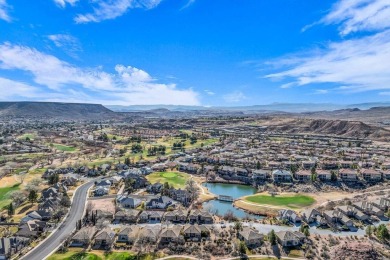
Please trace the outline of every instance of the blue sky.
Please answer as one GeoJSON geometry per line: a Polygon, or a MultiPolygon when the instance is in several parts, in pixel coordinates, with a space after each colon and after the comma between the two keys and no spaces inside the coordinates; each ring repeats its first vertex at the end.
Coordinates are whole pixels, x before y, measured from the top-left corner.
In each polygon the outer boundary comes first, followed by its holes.
{"type": "Polygon", "coordinates": [[[388,101],[390,96],[390,0],[239,0],[42,0],[36,1],[14,0],[0,0],[0,100],[25,100],[98,103],[109,105],[157,104],[227,106],[265,104],[280,102],[356,103],[378,101],[388,101]]]}

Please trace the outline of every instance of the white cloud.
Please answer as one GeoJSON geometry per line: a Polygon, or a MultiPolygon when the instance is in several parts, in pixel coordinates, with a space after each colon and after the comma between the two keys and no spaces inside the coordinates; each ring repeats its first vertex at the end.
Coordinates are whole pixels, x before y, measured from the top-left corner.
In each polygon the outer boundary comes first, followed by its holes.
{"type": "Polygon", "coordinates": [[[24,83],[15,81],[5,78],[0,77],[0,84],[1,100],[8,100],[11,98],[19,97],[34,98],[38,96],[38,89],[34,87],[24,83]]]}
{"type": "Polygon", "coordinates": [[[74,6],[76,2],[80,1],[78,0],[54,0],[55,3],[59,6],[63,8],[67,5],[65,4],[68,4],[72,6],[74,6]]]}
{"type": "Polygon", "coordinates": [[[376,35],[353,40],[343,41],[339,43],[330,43],[325,49],[314,52],[310,52],[284,59],[277,60],[276,63],[284,67],[283,71],[267,75],[267,78],[289,79],[291,82],[284,84],[290,86],[300,86],[319,83],[332,83],[346,85],[339,89],[349,91],[361,91],[383,89],[390,89],[390,75],[389,71],[390,65],[390,30],[376,35]]]}
{"type": "Polygon", "coordinates": [[[11,7],[6,3],[6,0],[0,0],[0,19],[3,20],[8,21],[6,22],[11,22],[11,18],[8,13],[8,9],[11,7]]]}
{"type": "Polygon", "coordinates": [[[380,31],[390,27],[390,0],[341,0],[332,6],[331,11],[319,22],[326,24],[339,24],[341,25],[339,29],[342,35],[346,35],[354,32],[363,31],[380,31]]]}
{"type": "Polygon", "coordinates": [[[99,22],[106,20],[114,19],[125,14],[129,9],[139,8],[146,9],[150,9],[154,8],[159,5],[162,0],[96,0],[92,2],[94,3],[93,12],[85,14],[78,14],[74,19],[76,23],[80,23],[99,22]]]}
{"type": "Polygon", "coordinates": [[[339,87],[329,90],[322,89],[320,92],[335,90],[345,92],[357,92],[373,90],[390,89],[390,75],[389,71],[390,63],[390,29],[385,29],[390,27],[390,4],[389,0],[339,0],[332,8],[329,13],[319,22],[327,24],[340,24],[340,33],[344,35],[360,31],[377,31],[371,35],[358,36],[338,42],[331,42],[321,48],[294,55],[286,58],[282,58],[268,64],[276,65],[278,72],[267,75],[266,77],[272,79],[284,79],[288,81],[283,83],[282,88],[323,83],[332,83],[339,87]]]}
{"type": "Polygon", "coordinates": [[[196,0],[188,0],[187,2],[180,10],[186,9],[187,8],[194,4],[196,0]]]}
{"type": "Polygon", "coordinates": [[[78,52],[82,51],[81,45],[78,39],[71,35],[67,34],[52,34],[54,35],[49,35],[48,38],[49,39],[53,42],[55,46],[62,49],[70,56],[76,58],[78,52]]]}
{"type": "Polygon", "coordinates": [[[198,93],[190,89],[179,90],[175,84],[165,84],[157,83],[147,72],[130,66],[118,65],[115,68],[115,73],[106,72],[98,68],[82,68],[74,66],[51,55],[46,54],[32,48],[7,43],[0,45],[0,69],[7,70],[18,70],[25,71],[31,74],[33,81],[37,84],[45,86],[53,92],[62,92],[65,90],[91,92],[91,99],[103,96],[107,103],[136,104],[174,104],[199,105],[198,93]]]}
{"type": "Polygon", "coordinates": [[[240,91],[234,91],[234,92],[224,95],[223,98],[226,102],[232,103],[236,103],[245,100],[247,97],[240,91]]]}
{"type": "Polygon", "coordinates": [[[215,95],[215,92],[213,92],[209,90],[204,90],[204,92],[208,95],[212,96],[215,95]]]}

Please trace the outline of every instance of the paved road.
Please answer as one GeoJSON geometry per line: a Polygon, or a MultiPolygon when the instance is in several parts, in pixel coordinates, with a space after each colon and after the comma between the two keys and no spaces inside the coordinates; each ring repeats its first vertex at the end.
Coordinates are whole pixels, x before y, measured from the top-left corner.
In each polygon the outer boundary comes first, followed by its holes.
{"type": "Polygon", "coordinates": [[[68,216],[58,229],[48,238],[20,259],[29,260],[42,260],[48,257],[75,229],[77,220],[81,219],[83,215],[86,202],[88,189],[94,184],[94,180],[84,184],[79,187],[74,195],[73,200],[70,211],[68,216]]]}

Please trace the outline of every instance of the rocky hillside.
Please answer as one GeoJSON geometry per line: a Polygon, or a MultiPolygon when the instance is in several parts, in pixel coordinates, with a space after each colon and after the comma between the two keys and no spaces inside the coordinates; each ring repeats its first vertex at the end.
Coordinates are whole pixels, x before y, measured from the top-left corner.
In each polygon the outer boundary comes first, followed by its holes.
{"type": "Polygon", "coordinates": [[[67,103],[45,102],[0,102],[0,117],[27,118],[45,118],[50,119],[50,118],[62,120],[96,120],[103,119],[105,120],[117,117],[117,114],[101,105],[97,104],[89,104],[67,103]]]}
{"type": "Polygon", "coordinates": [[[292,118],[287,119],[283,120],[278,119],[273,121],[268,127],[268,131],[275,131],[287,133],[308,133],[315,134],[334,135],[346,137],[365,138],[376,140],[390,140],[390,130],[380,127],[371,125],[358,121],[333,120],[323,119],[292,118]]]}
{"type": "Polygon", "coordinates": [[[341,244],[333,248],[333,249],[331,253],[331,259],[338,260],[343,260],[372,259],[383,259],[376,251],[370,243],[364,242],[352,242],[350,243],[341,244]]]}

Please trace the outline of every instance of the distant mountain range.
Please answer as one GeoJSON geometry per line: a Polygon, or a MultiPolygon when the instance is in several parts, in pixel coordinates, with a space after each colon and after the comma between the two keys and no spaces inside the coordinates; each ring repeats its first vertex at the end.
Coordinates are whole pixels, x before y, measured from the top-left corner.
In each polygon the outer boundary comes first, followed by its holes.
{"type": "Polygon", "coordinates": [[[40,118],[50,118],[72,120],[83,120],[88,119],[92,120],[107,119],[113,118],[117,116],[117,113],[114,112],[103,106],[99,104],[91,104],[69,103],[47,102],[0,102],[0,117],[7,117],[40,118]]]}
{"type": "Polygon", "coordinates": [[[226,107],[222,106],[218,107],[194,106],[166,105],[137,105],[123,106],[107,105],[105,106],[113,111],[120,112],[125,112],[144,111],[160,109],[167,109],[171,111],[197,111],[204,110],[213,111],[217,110],[224,111],[261,111],[282,112],[299,113],[306,112],[329,111],[348,109],[355,109],[366,110],[375,107],[390,107],[390,102],[372,102],[370,103],[365,103],[344,105],[340,104],[326,103],[274,103],[266,105],[241,106],[231,107],[226,107]]]}

